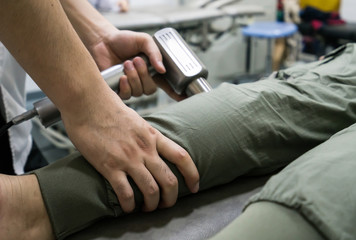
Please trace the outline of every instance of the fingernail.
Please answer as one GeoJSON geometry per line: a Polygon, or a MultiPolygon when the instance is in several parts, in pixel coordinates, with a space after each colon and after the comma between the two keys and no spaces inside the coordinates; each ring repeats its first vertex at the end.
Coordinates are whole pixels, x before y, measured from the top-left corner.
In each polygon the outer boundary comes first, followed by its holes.
{"type": "Polygon", "coordinates": [[[134,69],[134,66],[132,62],[130,61],[126,61],[124,65],[124,66],[126,70],[130,70],[134,69]]]}
{"type": "Polygon", "coordinates": [[[134,66],[138,67],[141,66],[146,65],[145,61],[142,59],[138,57],[136,57],[133,61],[134,66]]]}

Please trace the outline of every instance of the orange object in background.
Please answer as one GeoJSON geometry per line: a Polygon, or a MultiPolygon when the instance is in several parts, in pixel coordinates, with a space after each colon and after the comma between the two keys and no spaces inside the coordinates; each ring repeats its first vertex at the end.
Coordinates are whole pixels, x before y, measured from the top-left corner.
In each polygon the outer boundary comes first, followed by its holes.
{"type": "Polygon", "coordinates": [[[316,8],[319,10],[326,12],[339,12],[340,0],[300,0],[300,4],[302,10],[303,9],[308,6],[316,8]]]}

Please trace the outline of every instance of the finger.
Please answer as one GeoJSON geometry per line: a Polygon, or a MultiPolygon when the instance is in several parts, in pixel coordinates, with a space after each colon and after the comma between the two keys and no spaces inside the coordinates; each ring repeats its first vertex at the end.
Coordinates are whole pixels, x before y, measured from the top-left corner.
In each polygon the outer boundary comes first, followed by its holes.
{"type": "Polygon", "coordinates": [[[120,77],[120,80],[119,85],[120,83],[119,89],[119,93],[118,93],[121,99],[126,100],[130,98],[131,96],[131,88],[130,86],[126,75],[124,75],[120,77]]]}
{"type": "Polygon", "coordinates": [[[170,207],[174,205],[176,202],[178,195],[178,181],[176,177],[172,172],[165,162],[159,157],[157,156],[154,160],[146,161],[145,160],[145,164],[147,168],[153,176],[158,184],[160,188],[160,194],[161,200],[159,206],[162,208],[170,207]]]}
{"type": "Polygon", "coordinates": [[[121,171],[117,172],[115,172],[115,176],[114,176],[109,179],[108,180],[113,188],[116,194],[119,201],[121,207],[123,211],[128,213],[133,211],[135,207],[135,203],[134,194],[130,184],[125,173],[121,171]]]}
{"type": "Polygon", "coordinates": [[[163,90],[173,99],[177,101],[180,101],[185,99],[188,97],[185,95],[178,95],[169,84],[165,78],[161,75],[160,74],[156,74],[153,78],[153,79],[157,86],[161,88],[163,90]]]}
{"type": "Polygon", "coordinates": [[[137,97],[142,95],[143,94],[143,90],[141,84],[141,80],[140,82],[139,76],[136,70],[132,61],[125,61],[124,64],[124,71],[127,76],[129,84],[131,88],[131,92],[132,96],[136,96],[137,97]]]}
{"type": "Polygon", "coordinates": [[[151,36],[147,34],[143,33],[141,36],[140,41],[142,48],[140,49],[144,54],[148,56],[149,59],[151,64],[155,69],[157,72],[162,74],[166,72],[166,70],[163,64],[162,60],[162,56],[160,52],[158,47],[151,36]]]}
{"type": "Polygon", "coordinates": [[[199,189],[199,174],[197,169],[193,161],[187,151],[171,140],[161,134],[157,134],[157,149],[160,155],[169,161],[175,164],[183,176],[187,185],[191,192],[196,193],[199,189]]]}
{"type": "Polygon", "coordinates": [[[142,58],[138,57],[137,57],[133,59],[133,61],[134,65],[138,73],[139,77],[140,78],[143,90],[143,93],[148,95],[154,93],[157,89],[157,87],[155,83],[150,75],[148,71],[147,66],[145,62],[142,58]]]}
{"type": "Polygon", "coordinates": [[[142,165],[141,167],[136,167],[127,172],[132,178],[142,193],[144,198],[144,204],[142,208],[142,210],[147,212],[152,211],[156,209],[159,203],[160,197],[160,191],[158,186],[155,180],[151,174],[143,164],[142,165]]]}
{"type": "Polygon", "coordinates": [[[150,62],[151,64],[158,73],[163,74],[166,72],[166,69],[162,61],[163,60],[159,60],[155,58],[150,57],[150,62]]]}

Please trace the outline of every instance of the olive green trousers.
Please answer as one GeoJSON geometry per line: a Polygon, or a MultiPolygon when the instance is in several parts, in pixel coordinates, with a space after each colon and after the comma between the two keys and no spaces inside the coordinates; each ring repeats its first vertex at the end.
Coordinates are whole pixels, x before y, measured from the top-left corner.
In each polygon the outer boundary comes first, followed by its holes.
{"type": "MultiPolygon", "coordinates": [[[[229,182],[243,175],[254,176],[271,173],[286,167],[268,182],[259,194],[253,197],[247,205],[255,206],[256,202],[267,201],[290,209],[305,221],[306,225],[327,239],[356,239],[354,224],[356,220],[356,189],[352,186],[356,181],[356,127],[347,128],[356,122],[356,45],[349,44],[326,56],[324,60],[287,69],[258,82],[238,85],[224,84],[209,93],[199,94],[145,118],[149,123],[189,152],[199,171],[201,190],[229,182]]],[[[107,217],[117,217],[124,214],[111,187],[105,179],[77,153],[52,164],[35,172],[40,184],[42,194],[56,237],[61,239],[88,226],[94,222],[107,217]]],[[[167,163],[179,180],[179,196],[189,194],[182,176],[173,164],[167,163]]],[[[134,189],[137,210],[143,202],[142,196],[135,184],[131,182],[134,189]]]]}

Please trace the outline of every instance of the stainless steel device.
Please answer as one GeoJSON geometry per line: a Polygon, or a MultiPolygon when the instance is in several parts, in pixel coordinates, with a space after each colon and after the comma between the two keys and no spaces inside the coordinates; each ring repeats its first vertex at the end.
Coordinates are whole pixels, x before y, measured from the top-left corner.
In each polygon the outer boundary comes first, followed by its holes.
{"type": "MultiPolygon", "coordinates": [[[[166,68],[166,72],[165,77],[176,93],[180,95],[185,94],[189,96],[203,92],[208,92],[212,89],[206,80],[208,75],[208,71],[204,65],[186,43],[176,30],[172,28],[165,28],[156,32],[153,37],[160,50],[163,57],[163,62],[166,68]]],[[[0,130],[4,131],[13,125],[15,125],[32,118],[37,115],[42,123],[46,128],[61,120],[60,113],[54,104],[47,97],[34,103],[34,108],[14,118],[0,130]]],[[[119,85],[119,79],[124,73],[124,68],[121,63],[101,72],[104,79],[112,89],[118,89],[119,85]]]]}
{"type": "Polygon", "coordinates": [[[207,92],[211,90],[211,88],[206,79],[208,75],[208,71],[204,65],[186,43],[176,30],[172,28],[165,28],[156,32],[153,37],[160,50],[163,57],[163,62],[167,70],[165,77],[177,94],[186,94],[189,96],[203,92],[207,92]]]}

